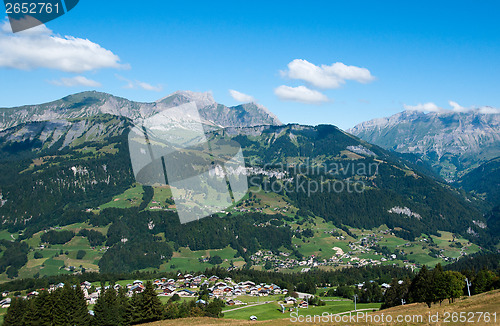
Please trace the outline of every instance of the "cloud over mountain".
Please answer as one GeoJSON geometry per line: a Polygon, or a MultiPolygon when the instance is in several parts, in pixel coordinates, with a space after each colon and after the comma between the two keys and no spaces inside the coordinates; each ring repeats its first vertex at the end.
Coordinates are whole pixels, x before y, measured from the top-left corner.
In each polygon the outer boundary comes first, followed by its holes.
{"type": "Polygon", "coordinates": [[[305,86],[292,87],[284,85],[277,87],[274,91],[275,93],[280,99],[285,100],[305,103],[310,104],[317,104],[328,101],[327,96],[318,91],[310,89],[305,86]]]}
{"type": "Polygon", "coordinates": [[[245,103],[252,102],[256,102],[255,98],[253,96],[245,94],[235,90],[230,89],[229,92],[232,98],[239,102],[245,103]]]}
{"type": "Polygon", "coordinates": [[[78,38],[71,36],[60,36],[55,34],[49,29],[46,26],[42,25],[24,32],[13,34],[7,22],[5,22],[0,29],[0,67],[25,70],[31,70],[39,68],[45,68],[63,71],[73,73],[79,73],[106,68],[113,68],[118,69],[127,68],[130,66],[120,63],[120,58],[114,53],[87,39],[78,38]]]}
{"type": "Polygon", "coordinates": [[[460,113],[464,113],[476,111],[483,114],[500,114],[500,109],[488,106],[472,107],[464,107],[454,101],[449,101],[450,109],[440,107],[434,103],[430,102],[422,104],[413,105],[404,105],[404,109],[410,111],[432,112],[441,113],[453,112],[460,113]]]}
{"type": "Polygon", "coordinates": [[[281,75],[288,78],[304,81],[315,87],[326,89],[332,89],[341,87],[348,79],[362,83],[368,83],[374,80],[375,78],[368,69],[354,66],[348,66],[340,62],[333,63],[332,65],[325,65],[317,66],[303,59],[296,59],[288,64],[288,70],[281,71],[281,75]]]}

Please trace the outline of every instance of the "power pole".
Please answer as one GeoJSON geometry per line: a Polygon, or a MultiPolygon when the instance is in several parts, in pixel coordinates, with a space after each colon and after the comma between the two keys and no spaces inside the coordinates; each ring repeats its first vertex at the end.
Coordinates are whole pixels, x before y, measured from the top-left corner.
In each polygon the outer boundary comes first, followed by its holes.
{"type": "Polygon", "coordinates": [[[355,309],[353,310],[357,311],[356,304],[357,294],[354,295],[354,299],[355,309]]]}
{"type": "Polygon", "coordinates": [[[470,291],[470,286],[473,284],[469,282],[468,278],[465,279],[466,281],[468,291],[468,295],[469,297],[471,296],[470,291]]]}

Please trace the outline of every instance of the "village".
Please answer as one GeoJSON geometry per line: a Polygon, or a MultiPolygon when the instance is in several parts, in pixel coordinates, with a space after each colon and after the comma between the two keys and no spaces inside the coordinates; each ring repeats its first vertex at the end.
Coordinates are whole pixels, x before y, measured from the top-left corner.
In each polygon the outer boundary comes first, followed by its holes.
{"type": "MultiPolygon", "coordinates": [[[[230,278],[221,279],[215,275],[208,277],[202,274],[198,275],[186,274],[178,273],[176,279],[170,278],[166,278],[156,279],[152,282],[159,297],[172,297],[177,294],[180,298],[197,298],[200,290],[207,289],[209,298],[217,298],[223,300],[227,306],[234,306],[247,305],[247,303],[237,299],[241,296],[256,297],[256,299],[273,295],[281,295],[283,304],[304,308],[308,305],[307,300],[311,295],[301,293],[295,297],[289,296],[287,289],[282,289],[275,284],[257,284],[249,280],[237,283],[230,278]]],[[[88,306],[95,305],[100,295],[111,286],[108,285],[103,288],[85,280],[80,286],[88,306]]],[[[146,281],[136,280],[123,286],[119,284],[112,285],[116,292],[122,288],[126,288],[126,296],[131,297],[135,294],[140,293],[144,291],[146,281]]],[[[23,298],[28,299],[39,295],[41,291],[45,291],[52,292],[65,286],[65,283],[51,284],[48,289],[41,289],[27,293],[23,298]]],[[[3,298],[0,302],[0,308],[8,308],[12,300],[12,294],[6,291],[1,294],[3,298]]],[[[196,301],[205,305],[205,300],[200,299],[196,301]]]]}

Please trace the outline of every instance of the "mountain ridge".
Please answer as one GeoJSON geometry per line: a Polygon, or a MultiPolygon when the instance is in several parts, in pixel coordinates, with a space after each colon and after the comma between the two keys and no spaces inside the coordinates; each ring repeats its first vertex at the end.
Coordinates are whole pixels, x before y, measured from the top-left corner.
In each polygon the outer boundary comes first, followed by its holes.
{"type": "Polygon", "coordinates": [[[262,105],[251,103],[243,104],[231,107],[216,103],[210,92],[200,93],[188,91],[178,91],[154,102],[139,102],[133,101],[106,93],[90,91],[69,95],[60,99],[46,103],[8,108],[0,108],[0,130],[4,130],[15,125],[26,122],[63,119],[79,118],[93,116],[99,114],[109,114],[126,117],[138,122],[170,108],[190,102],[196,102],[203,124],[219,127],[230,127],[262,125],[281,125],[279,119],[262,105]]]}
{"type": "Polygon", "coordinates": [[[431,164],[446,181],[454,181],[472,169],[489,160],[500,155],[500,114],[494,113],[483,113],[479,110],[473,110],[468,112],[434,112],[426,113],[418,111],[404,111],[385,118],[378,118],[361,123],[346,131],[369,142],[397,152],[417,154],[421,156],[423,160],[431,164]]]}

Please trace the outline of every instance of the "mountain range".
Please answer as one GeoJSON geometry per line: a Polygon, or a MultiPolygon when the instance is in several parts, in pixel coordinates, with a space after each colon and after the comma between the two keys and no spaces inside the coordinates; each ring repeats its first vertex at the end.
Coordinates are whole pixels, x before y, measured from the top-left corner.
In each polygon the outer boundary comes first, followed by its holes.
{"type": "MultiPolygon", "coordinates": [[[[184,92],[175,93],[153,103],[139,103],[97,92],[78,93],[50,103],[14,108],[1,109],[0,154],[0,231],[31,245],[39,245],[41,235],[49,228],[58,228],[76,224],[91,226],[99,231],[107,249],[90,263],[108,272],[127,271],[159,266],[171,257],[170,245],[198,250],[221,249],[229,246],[248,263],[253,253],[263,249],[285,250],[300,258],[303,254],[293,239],[304,231],[303,227],[314,228],[319,223],[335,226],[354,237],[350,228],[364,229],[387,228],[403,241],[415,241],[424,234],[437,236],[446,231],[488,248],[494,248],[498,241],[498,214],[485,215],[482,200],[428,175],[416,165],[389,151],[330,125],[307,126],[295,124],[284,125],[264,107],[253,103],[230,107],[216,103],[209,93],[184,92]],[[164,110],[190,102],[196,102],[203,122],[208,127],[207,138],[221,143],[234,141],[240,144],[246,161],[250,186],[261,191],[248,194],[242,201],[224,211],[196,222],[180,224],[171,197],[164,187],[150,187],[137,184],[131,166],[128,143],[128,132],[131,126],[164,110]],[[308,185],[331,187],[326,191],[312,191],[308,185]],[[270,183],[281,187],[266,191],[270,183]]],[[[16,268],[29,275],[45,270],[42,266],[30,270],[21,263],[16,268]]],[[[313,242],[321,240],[322,233],[308,230],[313,242]]],[[[326,247],[324,255],[314,250],[316,258],[328,259],[326,247]]],[[[3,260],[12,258],[0,257],[0,280],[3,276],[3,260]]],[[[207,196],[213,195],[210,186],[202,189],[207,196]]],[[[493,163],[487,171],[495,171],[493,163]]]]}
{"type": "Polygon", "coordinates": [[[488,114],[475,110],[465,112],[456,112],[450,111],[425,113],[420,111],[405,111],[386,118],[380,118],[364,122],[355,126],[347,131],[369,142],[390,150],[402,153],[416,154],[418,159],[432,166],[439,175],[449,182],[457,181],[468,172],[482,164],[500,155],[500,114],[488,114]]]}
{"type": "Polygon", "coordinates": [[[141,121],[170,108],[190,102],[195,102],[205,125],[217,127],[236,127],[260,125],[281,125],[279,119],[262,105],[255,103],[250,103],[229,107],[216,103],[210,92],[202,93],[187,91],[178,91],[155,102],[145,103],[131,101],[105,93],[91,91],[71,95],[49,103],[9,108],[0,108],[0,130],[8,128],[23,123],[37,121],[50,121],[89,117],[101,114],[109,114],[128,118],[135,122],[141,121]]]}

